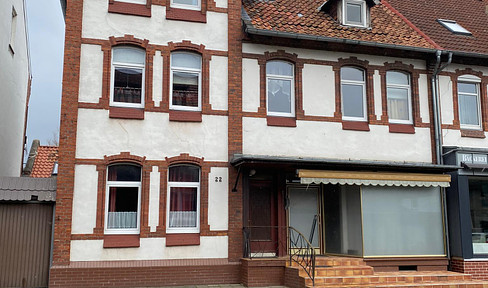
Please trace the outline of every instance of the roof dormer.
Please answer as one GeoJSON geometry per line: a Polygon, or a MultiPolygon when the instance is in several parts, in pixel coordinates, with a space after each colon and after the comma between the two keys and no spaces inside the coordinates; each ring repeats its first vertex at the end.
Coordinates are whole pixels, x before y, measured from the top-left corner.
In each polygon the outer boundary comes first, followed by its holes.
{"type": "Polygon", "coordinates": [[[323,11],[329,14],[330,16],[343,25],[348,26],[364,28],[369,28],[371,23],[370,18],[370,8],[380,3],[380,0],[328,0],[319,7],[319,11],[323,11]]]}

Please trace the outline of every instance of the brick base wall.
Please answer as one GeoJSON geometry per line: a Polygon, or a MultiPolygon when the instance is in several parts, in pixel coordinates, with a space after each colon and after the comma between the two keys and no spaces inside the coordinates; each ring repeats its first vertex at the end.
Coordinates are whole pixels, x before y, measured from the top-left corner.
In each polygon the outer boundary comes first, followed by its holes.
{"type": "Polygon", "coordinates": [[[286,263],[286,259],[280,258],[275,259],[241,259],[241,283],[248,287],[278,286],[284,285],[285,271],[286,263]]]}
{"type": "Polygon", "coordinates": [[[488,280],[488,260],[472,261],[467,261],[463,259],[459,258],[452,258],[451,261],[451,270],[455,272],[465,273],[472,275],[472,279],[488,280]]]}
{"type": "Polygon", "coordinates": [[[55,266],[50,269],[50,282],[49,287],[53,288],[58,287],[68,287],[72,288],[79,287],[157,287],[168,286],[224,284],[235,284],[240,283],[240,269],[241,265],[238,263],[232,263],[225,265],[178,266],[121,267],[100,267],[88,268],[64,266],[55,266]]]}

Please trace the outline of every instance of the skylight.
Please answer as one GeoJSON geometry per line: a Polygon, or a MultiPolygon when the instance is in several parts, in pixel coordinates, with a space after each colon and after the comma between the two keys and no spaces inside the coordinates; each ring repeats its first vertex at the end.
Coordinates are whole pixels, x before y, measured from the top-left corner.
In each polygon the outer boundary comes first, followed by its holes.
{"type": "Polygon", "coordinates": [[[438,22],[446,28],[453,33],[457,34],[468,35],[472,35],[472,33],[463,27],[455,21],[451,20],[439,19],[437,19],[438,22]]]}

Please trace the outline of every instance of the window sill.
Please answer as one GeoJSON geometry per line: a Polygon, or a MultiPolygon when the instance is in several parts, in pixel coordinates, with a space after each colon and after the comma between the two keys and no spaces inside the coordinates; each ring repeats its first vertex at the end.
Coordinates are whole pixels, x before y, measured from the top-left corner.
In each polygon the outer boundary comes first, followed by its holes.
{"type": "Polygon", "coordinates": [[[202,115],[201,111],[184,111],[170,110],[169,113],[169,121],[186,122],[202,122],[202,115]]]}
{"type": "Polygon", "coordinates": [[[413,124],[399,124],[389,123],[389,132],[392,133],[400,133],[411,134],[415,134],[415,128],[413,124]]]}
{"type": "Polygon", "coordinates": [[[461,137],[481,138],[486,138],[484,131],[480,130],[474,130],[462,129],[460,130],[461,134],[461,137]]]}
{"type": "Polygon", "coordinates": [[[352,121],[343,121],[342,124],[342,129],[345,130],[366,131],[370,131],[369,124],[368,122],[352,121]]]}
{"type": "Polygon", "coordinates": [[[188,233],[168,234],[167,232],[166,237],[166,246],[193,246],[200,245],[200,234],[198,233],[188,233]]]}
{"type": "Polygon", "coordinates": [[[269,126],[288,127],[296,127],[296,119],[291,117],[281,117],[271,116],[267,116],[267,125],[269,126]]]}
{"type": "Polygon", "coordinates": [[[185,21],[202,23],[206,23],[206,14],[202,14],[202,12],[198,10],[192,10],[177,8],[171,8],[166,10],[166,19],[171,20],[180,20],[185,21]]]}
{"type": "Polygon", "coordinates": [[[142,16],[147,17],[151,17],[151,9],[147,7],[147,6],[143,4],[139,4],[113,1],[113,3],[109,3],[108,12],[129,15],[142,16]]]}
{"type": "Polygon", "coordinates": [[[139,233],[134,235],[104,235],[104,239],[103,248],[123,248],[140,247],[140,237],[139,233]]]}
{"type": "Polygon", "coordinates": [[[144,110],[139,108],[134,108],[114,107],[110,107],[109,110],[109,118],[130,119],[143,120],[144,118],[144,110]]]}

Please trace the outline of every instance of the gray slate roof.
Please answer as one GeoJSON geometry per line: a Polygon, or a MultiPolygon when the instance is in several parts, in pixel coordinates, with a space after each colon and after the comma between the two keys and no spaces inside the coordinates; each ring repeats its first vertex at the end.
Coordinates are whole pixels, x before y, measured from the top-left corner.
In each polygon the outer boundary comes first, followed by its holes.
{"type": "Polygon", "coordinates": [[[54,202],[56,198],[56,178],[42,178],[20,177],[0,177],[0,201],[29,201],[33,200],[54,202]]]}

